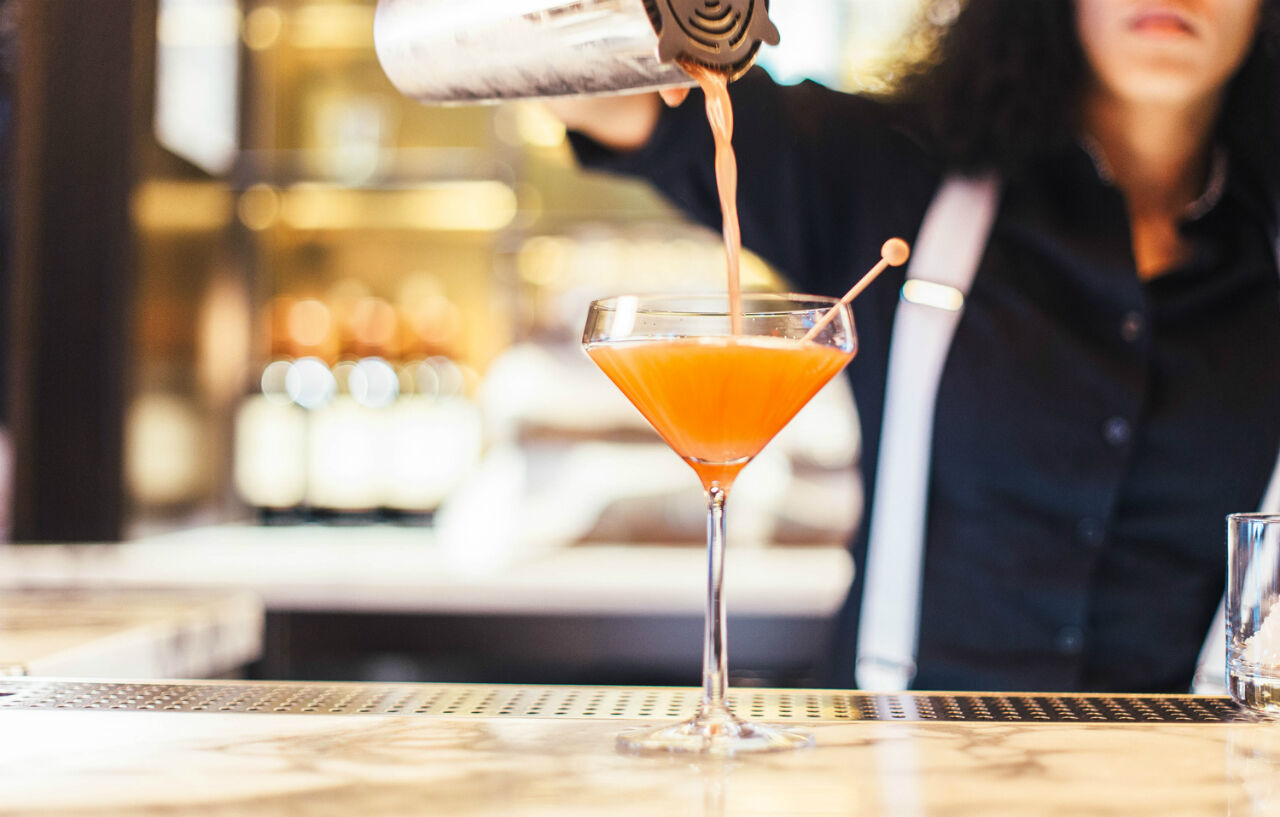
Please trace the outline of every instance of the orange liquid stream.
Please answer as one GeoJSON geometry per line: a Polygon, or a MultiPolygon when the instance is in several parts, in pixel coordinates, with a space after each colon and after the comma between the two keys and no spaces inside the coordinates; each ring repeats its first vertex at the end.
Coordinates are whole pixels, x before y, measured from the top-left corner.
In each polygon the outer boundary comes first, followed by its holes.
{"type": "Polygon", "coordinates": [[[681,61],[681,68],[698,82],[704,93],[706,101],[706,111],[715,142],[715,167],[719,197],[722,211],[723,237],[725,243],[730,317],[733,334],[742,334],[742,316],[740,272],[741,238],[736,198],[738,182],[736,157],[732,144],[734,125],[733,112],[728,90],[728,79],[726,75],[692,62],[681,61]]]}
{"type": "Polygon", "coordinates": [[[586,349],[589,355],[666,441],[697,473],[707,491],[715,484],[727,491],[740,471],[854,355],[839,349],[795,340],[753,336],[719,336],[655,340],[646,339],[595,344],[586,349]]]}

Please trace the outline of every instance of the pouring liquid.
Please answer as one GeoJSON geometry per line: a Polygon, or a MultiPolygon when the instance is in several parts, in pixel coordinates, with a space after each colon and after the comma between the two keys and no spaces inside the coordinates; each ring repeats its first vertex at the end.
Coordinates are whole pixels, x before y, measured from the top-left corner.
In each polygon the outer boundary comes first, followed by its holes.
{"type": "Polygon", "coordinates": [[[734,125],[732,105],[728,92],[728,78],[726,74],[690,61],[681,61],[680,66],[702,87],[706,100],[706,112],[715,142],[715,168],[723,225],[722,229],[726,252],[727,280],[732,334],[737,335],[742,332],[742,317],[740,272],[741,238],[737,204],[738,173],[735,153],[732,144],[734,125]]]}

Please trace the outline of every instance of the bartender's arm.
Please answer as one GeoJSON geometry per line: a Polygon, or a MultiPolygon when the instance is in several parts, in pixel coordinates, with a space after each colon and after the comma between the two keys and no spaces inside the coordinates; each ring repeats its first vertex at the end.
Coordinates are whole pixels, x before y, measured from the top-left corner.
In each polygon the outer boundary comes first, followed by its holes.
{"type": "MultiPolygon", "coordinates": [[[[744,244],[802,288],[812,291],[845,291],[851,270],[864,270],[878,259],[880,246],[889,235],[913,235],[921,214],[913,201],[927,201],[938,181],[935,175],[917,162],[918,150],[892,128],[892,120],[880,102],[832,91],[810,82],[781,88],[755,68],[730,87],[737,126],[733,141],[739,164],[739,213],[744,244]]],[[[547,107],[569,127],[575,153],[584,167],[645,179],[694,219],[719,230],[721,219],[714,164],[715,148],[700,94],[672,109],[655,93],[593,98],[569,98],[550,101],[547,107]]]]}

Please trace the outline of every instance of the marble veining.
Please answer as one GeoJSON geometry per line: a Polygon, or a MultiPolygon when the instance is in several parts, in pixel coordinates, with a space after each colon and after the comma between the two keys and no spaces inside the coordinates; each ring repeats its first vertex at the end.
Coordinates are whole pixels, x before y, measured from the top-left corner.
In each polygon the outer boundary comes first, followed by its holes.
{"type": "Polygon", "coordinates": [[[302,817],[435,815],[533,817],[592,815],[695,815],[699,817],[742,815],[886,815],[955,817],[1017,815],[1268,815],[1280,813],[1280,724],[1266,722],[1202,724],[938,723],[870,721],[813,725],[817,745],[808,751],[713,761],[679,758],[636,758],[615,753],[613,737],[630,722],[589,719],[480,718],[0,710],[0,817],[108,817],[178,815],[302,817]]]}

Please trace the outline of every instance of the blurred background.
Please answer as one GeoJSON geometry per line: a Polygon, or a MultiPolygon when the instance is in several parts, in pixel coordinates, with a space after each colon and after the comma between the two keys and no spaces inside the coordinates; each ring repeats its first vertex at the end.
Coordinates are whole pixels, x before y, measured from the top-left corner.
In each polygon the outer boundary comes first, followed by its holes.
{"type": "MultiPolygon", "coordinates": [[[[17,542],[131,541],[209,527],[411,529],[477,570],[523,555],[591,542],[701,546],[704,510],[697,482],[586,359],[577,345],[588,300],[625,291],[717,288],[724,284],[719,237],[689,224],[643,186],[576,170],[561,126],[535,103],[431,109],[406,100],[387,82],[374,55],[372,0],[6,0],[0,3],[4,205],[14,226],[3,248],[7,442],[0,452],[4,538],[17,542]]],[[[841,546],[860,515],[852,399],[842,381],[826,390],[744,475],[735,491],[735,546],[841,546]]],[[[851,91],[879,88],[921,6],[913,0],[775,0],[770,9],[784,40],[759,60],[781,82],[810,78],[851,91]]],[[[755,288],[786,288],[761,261],[748,258],[745,281],[755,288]]]]}

